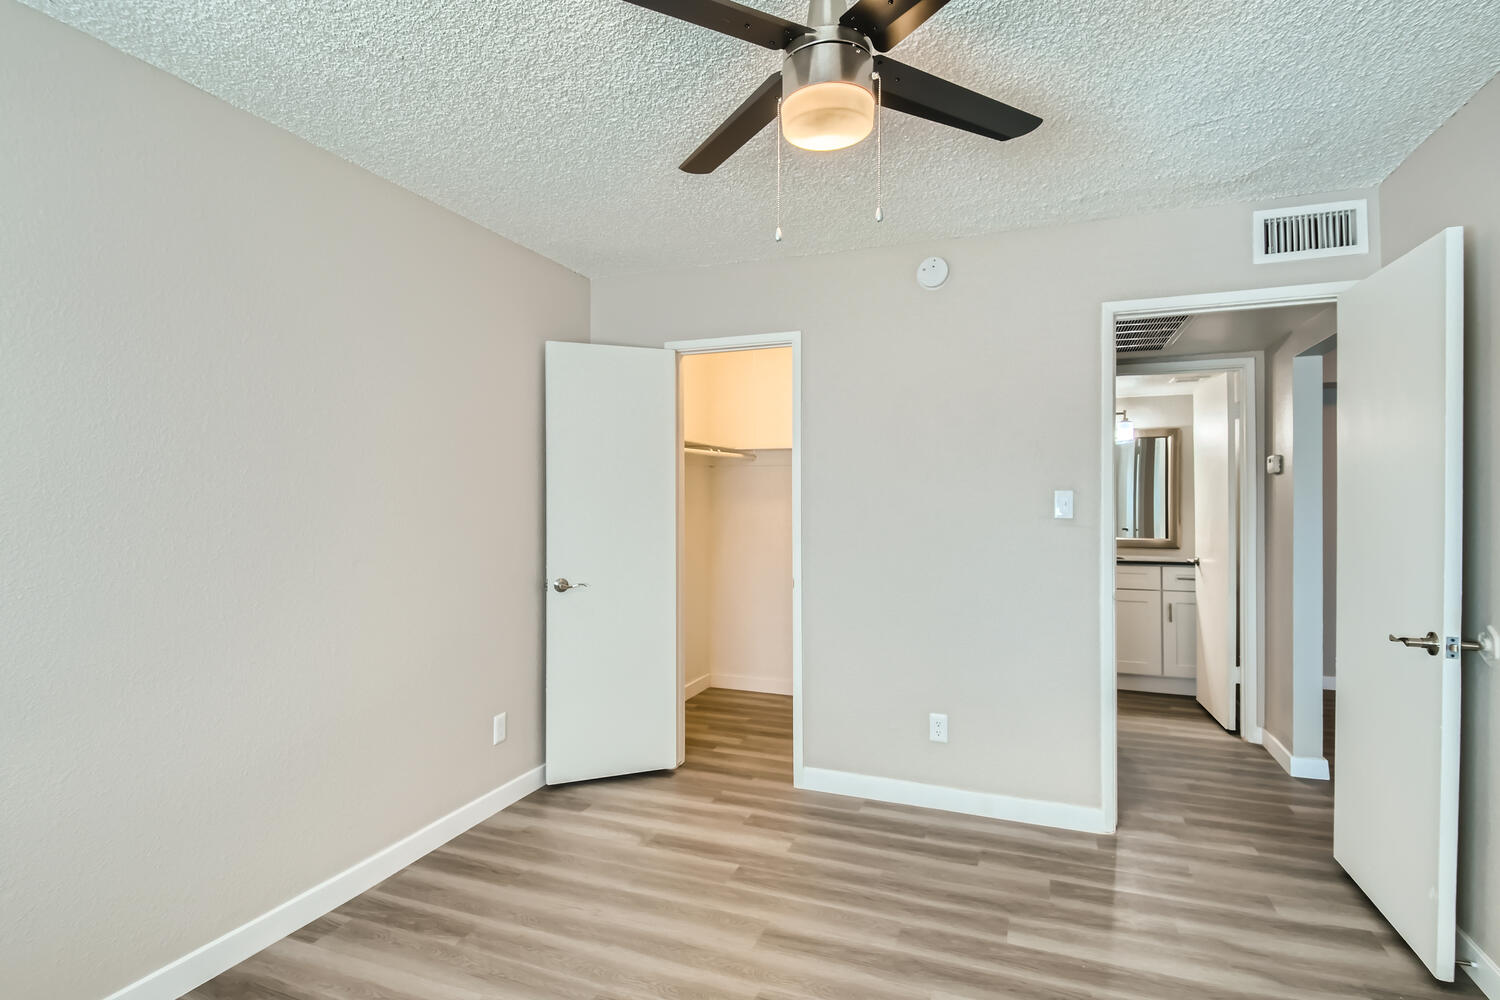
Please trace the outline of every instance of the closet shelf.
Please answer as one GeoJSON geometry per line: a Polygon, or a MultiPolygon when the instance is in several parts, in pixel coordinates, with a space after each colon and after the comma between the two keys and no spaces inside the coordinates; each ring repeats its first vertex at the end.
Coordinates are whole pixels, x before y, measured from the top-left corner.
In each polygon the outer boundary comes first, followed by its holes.
{"type": "Polygon", "coordinates": [[[738,458],[753,462],[756,458],[754,451],[724,447],[692,441],[684,441],[684,451],[694,453],[721,457],[738,458]]]}

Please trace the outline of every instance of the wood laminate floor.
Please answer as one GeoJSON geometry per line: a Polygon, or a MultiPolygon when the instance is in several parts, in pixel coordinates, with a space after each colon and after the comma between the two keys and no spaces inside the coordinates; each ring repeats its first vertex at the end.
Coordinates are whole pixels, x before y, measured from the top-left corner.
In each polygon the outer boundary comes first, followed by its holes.
{"type": "Polygon", "coordinates": [[[796,790],[790,786],[790,700],[784,697],[710,689],[688,703],[688,763],[675,772],[544,789],[488,820],[361,896],[191,993],[193,1000],[423,1000],[720,998],[858,998],[868,1000],[1362,998],[1481,996],[1467,980],[1448,988],[1434,982],[1330,858],[1331,790],[1327,783],[1292,780],[1261,750],[1223,733],[1191,699],[1120,693],[1120,829],[1116,838],[1076,834],[796,790]]]}

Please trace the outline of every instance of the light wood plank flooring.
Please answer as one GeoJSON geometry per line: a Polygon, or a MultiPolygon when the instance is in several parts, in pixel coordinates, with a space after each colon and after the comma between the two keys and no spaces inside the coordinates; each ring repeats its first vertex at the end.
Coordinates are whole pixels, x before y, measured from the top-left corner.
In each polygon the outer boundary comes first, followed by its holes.
{"type": "Polygon", "coordinates": [[[1113,838],[1055,831],[794,790],[790,785],[790,703],[788,698],[710,689],[688,703],[688,761],[680,771],[541,790],[368,892],[190,994],[194,1000],[241,998],[376,1000],[715,998],[880,1000],[1274,998],[1478,997],[1472,984],[1436,985],[1330,859],[1330,786],[1288,778],[1265,753],[1221,732],[1190,699],[1121,693],[1120,834],[1113,838]]]}

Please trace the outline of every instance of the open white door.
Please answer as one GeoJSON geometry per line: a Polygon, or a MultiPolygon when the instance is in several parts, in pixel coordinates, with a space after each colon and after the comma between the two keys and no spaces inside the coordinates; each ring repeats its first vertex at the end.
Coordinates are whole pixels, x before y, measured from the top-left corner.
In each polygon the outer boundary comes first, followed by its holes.
{"type": "Polygon", "coordinates": [[[670,768],[678,765],[677,558],[678,466],[676,356],[672,351],[550,341],[546,346],[546,782],[551,784],[670,768]]]}
{"type": "Polygon", "coordinates": [[[1454,977],[1460,705],[1460,651],[1448,645],[1460,636],[1462,505],[1462,229],[1448,229],[1341,295],[1338,304],[1339,387],[1337,473],[1337,692],[1334,856],[1438,979],[1450,982],[1454,977]],[[1432,635],[1432,653],[1392,641],[1396,636],[1423,638],[1432,635]]]}
{"type": "Polygon", "coordinates": [[[1237,624],[1238,620],[1237,507],[1234,452],[1231,437],[1235,425],[1229,374],[1215,374],[1198,383],[1193,394],[1193,438],[1196,575],[1196,595],[1198,619],[1196,698],[1227,731],[1237,729],[1237,624]]]}

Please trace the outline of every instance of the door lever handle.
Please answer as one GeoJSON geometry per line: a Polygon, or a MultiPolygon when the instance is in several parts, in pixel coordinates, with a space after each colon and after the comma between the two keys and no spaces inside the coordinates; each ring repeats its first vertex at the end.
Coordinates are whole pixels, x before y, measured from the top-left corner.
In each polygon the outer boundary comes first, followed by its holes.
{"type": "Polygon", "coordinates": [[[1430,656],[1437,656],[1442,648],[1442,644],[1435,632],[1430,631],[1424,636],[1420,637],[1388,635],[1389,641],[1399,643],[1410,648],[1424,648],[1430,656]]]}
{"type": "Polygon", "coordinates": [[[573,583],[561,577],[552,583],[552,589],[557,592],[561,593],[578,588],[585,588],[589,586],[588,584],[583,582],[573,583]]]}

